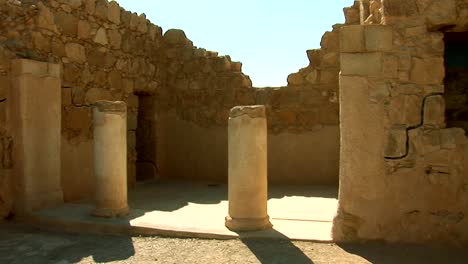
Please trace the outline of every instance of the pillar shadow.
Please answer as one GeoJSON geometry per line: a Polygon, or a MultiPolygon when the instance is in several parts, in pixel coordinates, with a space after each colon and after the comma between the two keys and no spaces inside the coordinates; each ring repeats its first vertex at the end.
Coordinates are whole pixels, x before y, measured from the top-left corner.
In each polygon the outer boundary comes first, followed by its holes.
{"type": "Polygon", "coordinates": [[[260,262],[266,264],[277,263],[279,264],[284,263],[307,264],[314,263],[304,252],[294,245],[288,237],[274,229],[270,229],[266,230],[253,232],[238,232],[240,239],[256,257],[260,262]],[[253,238],[251,235],[255,233],[262,233],[262,236],[267,238],[253,238]]]}
{"type": "Polygon", "coordinates": [[[0,228],[0,263],[77,263],[83,261],[87,262],[106,263],[118,261],[124,261],[135,255],[135,251],[131,237],[127,236],[88,234],[59,231],[54,231],[51,229],[44,229],[18,223],[14,221],[3,222],[0,228]]]}
{"type": "Polygon", "coordinates": [[[394,264],[392,263],[407,264],[422,263],[427,264],[450,263],[457,264],[468,263],[468,253],[465,248],[453,248],[416,245],[394,244],[373,243],[353,244],[342,244],[340,243],[337,245],[347,252],[351,254],[357,255],[365,259],[371,263],[380,264],[394,264]]]}
{"type": "MultiPolygon", "coordinates": [[[[38,211],[33,213],[34,218],[38,219],[38,222],[33,221],[31,227],[26,231],[32,234],[31,241],[27,240],[22,242],[36,244],[35,240],[42,241],[36,246],[31,246],[31,248],[42,248],[47,257],[59,261],[64,260],[70,263],[76,263],[90,257],[97,263],[105,263],[117,261],[124,261],[135,255],[135,251],[130,230],[130,221],[144,215],[144,211],[131,209],[129,215],[121,217],[105,218],[95,217],[91,215],[94,206],[87,203],[79,203],[73,204],[69,203],[56,207],[38,211]],[[36,240],[36,236],[40,238],[36,240]]],[[[49,263],[46,261],[42,262],[36,259],[29,259],[28,256],[22,256],[26,258],[21,263],[49,263]]],[[[19,253],[15,254],[19,256],[23,254],[19,253]]]]}

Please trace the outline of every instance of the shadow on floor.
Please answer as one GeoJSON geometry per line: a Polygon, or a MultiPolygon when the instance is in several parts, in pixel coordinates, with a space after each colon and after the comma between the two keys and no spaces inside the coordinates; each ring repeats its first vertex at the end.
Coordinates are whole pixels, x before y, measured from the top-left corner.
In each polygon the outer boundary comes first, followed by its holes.
{"type": "Polygon", "coordinates": [[[432,263],[446,263],[455,264],[468,263],[468,252],[462,248],[454,248],[432,247],[416,245],[388,244],[381,244],[372,243],[368,244],[338,244],[342,249],[351,254],[360,256],[370,262],[376,264],[392,264],[396,263],[401,264],[410,264],[423,263],[427,264],[432,263]]]}
{"type": "Polygon", "coordinates": [[[272,233],[270,234],[276,238],[272,239],[257,239],[245,237],[246,233],[239,233],[240,239],[249,249],[256,257],[262,264],[278,263],[278,264],[282,263],[309,264],[314,262],[297,247],[291,242],[289,238],[274,229],[266,230],[260,232],[265,232],[272,233]]]}
{"type": "Polygon", "coordinates": [[[315,197],[328,198],[333,198],[338,199],[338,186],[330,185],[268,185],[268,199],[275,198],[281,198],[289,196],[315,197]]]}
{"type": "Polygon", "coordinates": [[[0,258],[2,263],[76,263],[85,259],[89,262],[103,263],[126,260],[135,255],[135,250],[133,244],[132,238],[127,236],[114,236],[108,235],[102,236],[56,232],[50,231],[44,232],[39,229],[13,223],[2,223],[2,227],[0,230],[0,258]]]}
{"type": "MultiPolygon", "coordinates": [[[[164,211],[168,212],[180,209],[188,205],[188,203],[205,204],[217,204],[228,199],[228,186],[224,183],[212,183],[181,181],[168,181],[163,180],[159,181],[138,182],[137,186],[129,190],[129,202],[131,208],[137,208],[146,211],[164,211]]],[[[289,196],[315,197],[332,198],[338,199],[338,186],[332,186],[296,185],[272,185],[268,187],[269,189],[269,199],[276,198],[281,198],[289,196]]]]}
{"type": "Polygon", "coordinates": [[[212,184],[199,182],[181,181],[148,181],[138,183],[135,187],[129,190],[129,204],[131,208],[137,208],[146,211],[164,211],[169,212],[177,210],[186,206],[190,203],[203,204],[216,204],[227,200],[227,184],[212,184]]]}

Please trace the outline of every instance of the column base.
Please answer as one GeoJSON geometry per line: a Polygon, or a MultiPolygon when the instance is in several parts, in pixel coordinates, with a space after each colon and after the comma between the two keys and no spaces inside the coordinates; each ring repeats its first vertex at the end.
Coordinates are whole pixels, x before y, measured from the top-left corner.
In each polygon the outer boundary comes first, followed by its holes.
{"type": "Polygon", "coordinates": [[[257,231],[272,228],[273,225],[270,222],[268,214],[265,218],[233,218],[229,216],[228,215],[225,219],[225,226],[232,231],[257,231]]]}
{"type": "Polygon", "coordinates": [[[129,214],[129,208],[127,205],[127,207],[119,209],[99,208],[94,209],[92,213],[93,216],[97,217],[101,217],[108,218],[125,216],[129,214]]]}

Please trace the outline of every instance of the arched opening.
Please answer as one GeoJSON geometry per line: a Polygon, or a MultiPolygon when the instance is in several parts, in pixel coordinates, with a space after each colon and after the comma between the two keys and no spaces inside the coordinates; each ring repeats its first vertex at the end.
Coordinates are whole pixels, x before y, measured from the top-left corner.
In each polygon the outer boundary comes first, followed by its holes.
{"type": "Polygon", "coordinates": [[[467,131],[468,131],[468,49],[466,48],[468,45],[468,32],[449,32],[444,34],[445,48],[445,69],[446,73],[445,80],[446,120],[448,127],[460,127],[467,131]]]}

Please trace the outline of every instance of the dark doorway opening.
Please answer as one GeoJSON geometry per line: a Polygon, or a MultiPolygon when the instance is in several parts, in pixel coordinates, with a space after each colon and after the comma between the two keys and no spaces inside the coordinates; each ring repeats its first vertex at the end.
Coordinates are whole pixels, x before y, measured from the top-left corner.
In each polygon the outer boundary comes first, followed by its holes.
{"type": "Polygon", "coordinates": [[[468,32],[449,32],[444,34],[445,48],[445,70],[446,68],[445,85],[446,117],[447,127],[460,127],[467,131],[468,131],[468,32]]]}
{"type": "Polygon", "coordinates": [[[139,100],[137,120],[136,139],[136,150],[137,154],[136,169],[136,180],[141,181],[155,179],[158,177],[158,173],[156,159],[156,122],[155,99],[153,95],[142,93],[137,94],[139,100]]]}

